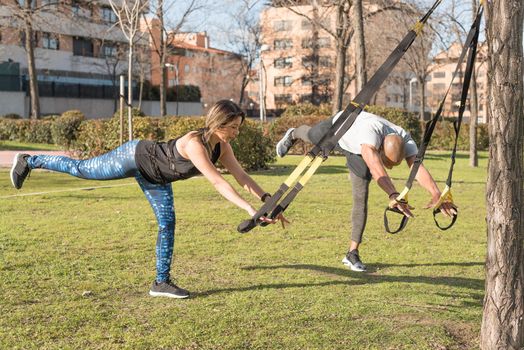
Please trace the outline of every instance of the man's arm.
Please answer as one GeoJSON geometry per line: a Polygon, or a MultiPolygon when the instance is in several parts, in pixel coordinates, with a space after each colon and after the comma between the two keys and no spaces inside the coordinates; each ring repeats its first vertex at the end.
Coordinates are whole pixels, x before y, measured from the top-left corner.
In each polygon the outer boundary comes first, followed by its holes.
{"type": "MultiPolygon", "coordinates": [[[[372,176],[380,187],[386,192],[390,200],[394,200],[399,194],[384,167],[381,160],[378,150],[372,145],[363,144],[361,147],[361,154],[363,159],[370,170],[372,176]]],[[[393,206],[401,210],[406,216],[413,217],[408,205],[406,204],[397,202],[393,206]]]]}
{"type": "MultiPolygon", "coordinates": [[[[438,201],[440,199],[441,193],[436,183],[429,172],[422,163],[420,165],[415,178],[420,185],[428,191],[431,195],[431,202],[425,207],[429,208],[433,207],[438,201]]],[[[445,215],[450,216],[456,214],[456,207],[452,203],[448,203],[444,202],[440,207],[440,208],[445,215]]],[[[411,168],[415,160],[416,156],[411,156],[406,158],[407,165],[411,168]]]]}

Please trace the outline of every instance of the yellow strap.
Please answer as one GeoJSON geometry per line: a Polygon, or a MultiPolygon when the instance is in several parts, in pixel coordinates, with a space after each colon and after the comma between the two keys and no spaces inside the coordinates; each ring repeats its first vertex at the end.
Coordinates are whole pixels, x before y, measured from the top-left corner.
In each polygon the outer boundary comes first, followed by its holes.
{"type": "Polygon", "coordinates": [[[434,206],[435,209],[439,208],[444,202],[448,202],[453,204],[453,198],[452,196],[450,187],[446,185],[446,186],[439,199],[435,205],[434,206]]]}
{"type": "Polygon", "coordinates": [[[416,34],[417,35],[419,35],[422,31],[424,27],[424,23],[421,23],[420,21],[418,22],[414,25],[412,29],[416,34]]]}
{"type": "Polygon", "coordinates": [[[302,186],[306,186],[305,185],[313,175],[317,169],[322,163],[325,159],[321,157],[316,157],[313,162],[311,166],[301,179],[300,178],[299,182],[302,186]]]}
{"type": "Polygon", "coordinates": [[[352,101],[349,103],[358,108],[362,108],[360,109],[365,110],[367,107],[367,105],[362,105],[354,101],[352,101]]]}
{"type": "Polygon", "coordinates": [[[311,162],[314,159],[309,155],[307,155],[299,164],[286,180],[284,183],[290,188],[300,175],[307,167],[311,162]]]}

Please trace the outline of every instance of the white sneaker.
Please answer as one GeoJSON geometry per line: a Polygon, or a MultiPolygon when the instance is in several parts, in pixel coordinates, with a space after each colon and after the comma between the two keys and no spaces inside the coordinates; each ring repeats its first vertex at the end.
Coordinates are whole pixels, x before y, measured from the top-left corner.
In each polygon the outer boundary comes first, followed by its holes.
{"type": "Polygon", "coordinates": [[[296,128],[291,128],[286,131],[286,132],[282,139],[277,143],[276,147],[276,151],[277,155],[281,158],[285,156],[294,144],[297,141],[292,137],[292,133],[295,129],[296,128]]]}

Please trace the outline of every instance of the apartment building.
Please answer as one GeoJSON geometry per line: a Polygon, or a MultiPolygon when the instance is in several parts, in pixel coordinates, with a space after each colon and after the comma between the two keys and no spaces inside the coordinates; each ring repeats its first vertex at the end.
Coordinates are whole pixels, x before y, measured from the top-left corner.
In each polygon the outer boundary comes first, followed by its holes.
{"type": "MultiPolygon", "coordinates": [[[[259,102],[259,95],[265,97],[265,105],[270,110],[284,109],[287,105],[306,101],[314,103],[331,102],[334,87],[336,56],[336,43],[334,37],[321,27],[334,29],[336,25],[336,14],[333,7],[323,6],[316,10],[310,5],[302,5],[297,0],[297,6],[290,8],[274,5],[263,10],[260,19],[263,45],[260,56],[259,76],[254,79],[248,90],[249,97],[259,102]],[[263,93],[259,94],[262,87],[263,93]]],[[[366,14],[373,13],[366,22],[365,33],[367,48],[367,70],[370,76],[390,53],[414,22],[410,21],[399,25],[399,11],[378,11],[377,1],[364,1],[364,10],[366,14]]],[[[390,76],[371,102],[394,107],[407,108],[408,101],[405,97],[408,83],[413,74],[406,65],[400,64],[390,76]]],[[[346,65],[346,81],[347,87],[344,98],[345,104],[358,93],[354,79],[355,69],[354,39],[347,52],[346,65]]]]}
{"type": "MultiPolygon", "coordinates": [[[[437,110],[446,91],[450,85],[454,73],[462,50],[462,45],[458,43],[454,43],[449,50],[440,52],[435,58],[434,63],[428,68],[431,73],[430,77],[426,83],[426,89],[428,93],[427,103],[433,113],[437,110]]],[[[475,64],[478,107],[478,123],[487,123],[487,56],[487,45],[483,45],[478,48],[477,57],[475,64]]],[[[449,94],[447,98],[443,115],[445,117],[457,117],[460,104],[461,93],[463,80],[463,72],[466,67],[466,63],[464,62],[454,81],[449,94]]],[[[465,122],[468,122],[470,117],[470,96],[468,96],[464,118],[465,122]]]]}
{"type": "MultiPolygon", "coordinates": [[[[107,0],[88,1],[76,0],[68,0],[64,2],[54,2],[50,0],[37,0],[33,2],[34,13],[32,20],[34,35],[35,61],[40,94],[42,114],[56,114],[68,109],[81,109],[89,116],[104,116],[111,115],[114,109],[114,99],[118,90],[117,76],[127,71],[127,40],[119,27],[115,25],[117,18],[107,0]],[[85,99],[98,99],[97,103],[85,99]]],[[[14,15],[19,11],[15,5],[8,0],[0,0],[0,63],[5,67],[2,79],[12,81],[6,84],[0,94],[12,102],[13,94],[17,93],[17,103],[10,103],[11,110],[7,111],[5,103],[1,103],[0,114],[15,113],[28,116],[27,98],[19,90],[27,91],[28,78],[27,58],[23,43],[22,23],[14,15]]],[[[147,40],[141,39],[136,45],[147,48],[147,40]]],[[[28,0],[18,0],[21,6],[28,0]]],[[[147,35],[139,33],[139,38],[147,35]]]]}
{"type": "MultiPolygon", "coordinates": [[[[172,32],[167,35],[169,43],[168,49],[169,53],[166,59],[167,73],[167,87],[175,87],[181,85],[190,85],[199,86],[201,93],[201,100],[204,111],[215,102],[221,99],[239,100],[244,66],[242,57],[232,52],[218,49],[211,47],[209,37],[206,32],[185,32],[179,33],[172,32]]],[[[151,30],[151,81],[153,85],[160,85],[161,75],[160,59],[155,50],[155,41],[157,44],[160,33],[158,20],[153,19],[142,22],[142,30],[147,29],[147,25],[151,30]]]]}

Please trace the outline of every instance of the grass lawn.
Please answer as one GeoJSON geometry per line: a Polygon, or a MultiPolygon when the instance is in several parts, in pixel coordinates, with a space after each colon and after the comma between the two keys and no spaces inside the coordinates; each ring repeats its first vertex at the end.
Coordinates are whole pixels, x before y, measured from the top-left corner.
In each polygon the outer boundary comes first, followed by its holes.
{"type": "Polygon", "coordinates": [[[3,140],[5,141],[0,141],[0,151],[23,150],[44,150],[49,151],[62,150],[61,146],[48,144],[29,143],[25,143],[13,141],[7,141],[3,140]]]}
{"type": "MultiPolygon", "coordinates": [[[[11,188],[7,169],[0,170],[0,349],[397,349],[477,349],[484,289],[484,262],[486,246],[485,205],[486,154],[482,154],[479,169],[469,168],[466,154],[461,154],[457,160],[453,193],[461,214],[452,230],[440,231],[435,226],[430,211],[421,209],[430,198],[416,183],[409,196],[416,216],[402,233],[391,235],[384,232],[382,217],[387,198],[374,182],[371,187],[369,220],[361,250],[362,259],[368,265],[369,273],[353,273],[340,263],[348,244],[351,188],[343,157],[330,157],[286,211],[293,225],[284,230],[278,225],[255,229],[244,236],[236,232],[236,227],[248,214],[221,198],[203,177],[173,184],[177,219],[175,251],[172,273],[178,284],[192,292],[192,298],[184,300],[149,297],[147,293],[154,278],[156,227],[155,218],[138,186],[130,179],[108,182],[87,181],[56,173],[34,171],[20,192],[11,188]],[[118,187],[62,192],[57,190],[102,185],[123,185],[118,187]],[[11,195],[44,191],[51,193],[16,197],[11,195]]],[[[271,170],[252,173],[253,177],[267,190],[273,192],[303,157],[289,156],[275,164],[271,170]]],[[[443,188],[449,160],[445,154],[430,153],[425,163],[443,188]]],[[[409,171],[403,166],[390,173],[401,190],[409,171]]]]}

